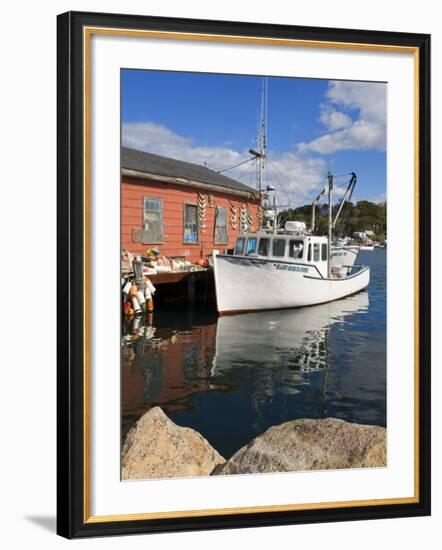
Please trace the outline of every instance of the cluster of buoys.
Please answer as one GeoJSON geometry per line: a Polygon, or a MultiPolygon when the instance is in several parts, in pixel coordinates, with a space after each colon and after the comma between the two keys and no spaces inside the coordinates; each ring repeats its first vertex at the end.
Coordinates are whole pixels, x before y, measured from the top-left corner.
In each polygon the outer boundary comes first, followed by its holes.
{"type": "Polygon", "coordinates": [[[146,276],[142,281],[127,281],[123,287],[123,314],[129,317],[136,315],[141,315],[144,313],[152,313],[154,309],[153,295],[156,290],[154,286],[146,276]]]}

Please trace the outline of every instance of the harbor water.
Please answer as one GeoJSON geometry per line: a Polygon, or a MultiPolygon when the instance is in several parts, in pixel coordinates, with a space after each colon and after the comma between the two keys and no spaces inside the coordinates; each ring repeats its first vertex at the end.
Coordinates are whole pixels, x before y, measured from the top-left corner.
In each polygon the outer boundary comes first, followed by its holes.
{"type": "Polygon", "coordinates": [[[358,262],[371,266],[371,280],[368,289],[348,298],[322,305],[290,310],[271,311],[223,317],[219,318],[214,310],[163,309],[146,318],[135,319],[128,325],[123,325],[121,355],[122,379],[122,438],[142,414],[158,404],[176,424],[196,429],[226,458],[270,427],[293,419],[334,417],[353,422],[386,426],[386,249],[359,252],[358,262]]]}

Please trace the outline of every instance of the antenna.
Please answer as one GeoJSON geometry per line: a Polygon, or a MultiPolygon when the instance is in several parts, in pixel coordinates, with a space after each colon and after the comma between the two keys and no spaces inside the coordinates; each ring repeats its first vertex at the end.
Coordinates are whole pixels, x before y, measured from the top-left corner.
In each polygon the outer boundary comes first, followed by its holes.
{"type": "Polygon", "coordinates": [[[259,127],[257,139],[257,151],[251,149],[248,151],[258,159],[258,191],[261,192],[263,187],[263,181],[264,163],[267,140],[266,134],[267,120],[268,88],[268,77],[264,77],[262,80],[261,99],[261,103],[259,127]]]}
{"type": "Polygon", "coordinates": [[[331,256],[332,234],[332,214],[333,202],[332,198],[333,186],[333,176],[329,170],[327,177],[328,181],[328,253],[327,257],[328,263],[328,278],[331,278],[331,256]]]}

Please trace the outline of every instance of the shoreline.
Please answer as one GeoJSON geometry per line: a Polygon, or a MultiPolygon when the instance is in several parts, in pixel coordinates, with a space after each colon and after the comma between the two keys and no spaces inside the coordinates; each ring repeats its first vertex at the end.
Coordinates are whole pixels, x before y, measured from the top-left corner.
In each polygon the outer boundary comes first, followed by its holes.
{"type": "Polygon", "coordinates": [[[160,407],[153,407],[141,417],[129,431],[122,447],[122,479],[153,479],[198,476],[292,472],[299,471],[358,468],[377,468],[386,466],[386,428],[349,422],[334,418],[292,420],[269,428],[239,449],[227,460],[198,432],[190,428],[178,426],[167,417],[160,407]]]}

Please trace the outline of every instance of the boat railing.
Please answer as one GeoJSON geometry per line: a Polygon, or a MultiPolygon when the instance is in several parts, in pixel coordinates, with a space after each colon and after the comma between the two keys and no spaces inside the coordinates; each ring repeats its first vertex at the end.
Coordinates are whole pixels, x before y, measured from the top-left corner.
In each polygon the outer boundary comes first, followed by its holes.
{"type": "Polygon", "coordinates": [[[355,264],[351,266],[347,265],[346,267],[345,265],[342,267],[350,269],[349,270],[349,274],[355,274],[355,273],[364,269],[368,266],[367,265],[361,264],[355,264]]]}

